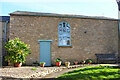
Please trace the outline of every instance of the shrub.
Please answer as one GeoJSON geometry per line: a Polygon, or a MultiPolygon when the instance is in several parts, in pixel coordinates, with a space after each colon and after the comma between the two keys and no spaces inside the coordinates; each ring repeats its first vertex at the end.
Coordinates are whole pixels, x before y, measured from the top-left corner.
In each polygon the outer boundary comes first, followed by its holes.
{"type": "Polygon", "coordinates": [[[24,63],[25,61],[25,57],[30,54],[31,54],[30,51],[32,51],[28,48],[30,48],[29,45],[26,44],[20,41],[19,38],[15,38],[14,40],[11,40],[6,43],[4,44],[6,44],[5,47],[8,53],[8,54],[5,58],[6,62],[8,60],[10,60],[11,63],[24,63]]]}
{"type": "Polygon", "coordinates": [[[61,62],[63,61],[59,58],[58,58],[54,61],[57,62],[61,62]]]}
{"type": "Polygon", "coordinates": [[[40,62],[40,64],[45,64],[45,62],[40,62]]]}
{"type": "Polygon", "coordinates": [[[81,62],[85,62],[85,60],[81,60],[81,62]]]}
{"type": "Polygon", "coordinates": [[[91,63],[94,62],[90,59],[88,59],[87,58],[86,63],[91,62],[91,63]]]}

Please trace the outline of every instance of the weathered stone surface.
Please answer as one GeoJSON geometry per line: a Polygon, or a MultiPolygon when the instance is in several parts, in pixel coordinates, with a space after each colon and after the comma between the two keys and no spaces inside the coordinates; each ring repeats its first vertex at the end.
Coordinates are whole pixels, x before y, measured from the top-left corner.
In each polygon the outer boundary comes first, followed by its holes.
{"type": "Polygon", "coordinates": [[[10,39],[14,39],[15,37],[19,37],[21,41],[25,42],[26,44],[30,44],[31,46],[32,54],[28,56],[26,60],[26,64],[32,64],[32,62],[39,61],[39,42],[36,40],[53,40],[51,47],[52,64],[54,64],[54,62],[56,58],[60,58],[64,61],[68,61],[72,62],[75,60],[79,61],[88,59],[93,59],[93,61],[96,61],[95,53],[118,53],[118,21],[110,20],[89,19],[71,18],[50,17],[32,16],[23,16],[11,15],[10,24],[10,39]],[[58,47],[58,24],[63,21],[65,21],[69,23],[71,27],[71,43],[72,47],[58,47]]]}
{"type": "Polygon", "coordinates": [[[8,77],[17,78],[37,78],[40,77],[38,78],[44,77],[44,76],[53,72],[57,72],[57,70],[60,71],[66,69],[66,67],[29,67],[25,66],[27,67],[18,67],[20,68],[12,67],[0,68],[0,79],[1,77],[4,78],[8,77]],[[36,68],[36,70],[31,70],[34,68],[36,68]]]}

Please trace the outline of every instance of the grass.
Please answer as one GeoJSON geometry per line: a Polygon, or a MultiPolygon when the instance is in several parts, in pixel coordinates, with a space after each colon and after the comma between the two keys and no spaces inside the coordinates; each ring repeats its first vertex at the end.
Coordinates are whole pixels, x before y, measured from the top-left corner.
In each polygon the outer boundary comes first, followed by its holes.
{"type": "Polygon", "coordinates": [[[66,73],[62,75],[58,76],[58,79],[65,80],[68,78],[70,79],[68,80],[120,80],[120,68],[117,66],[104,66],[100,65],[100,66],[93,67],[89,67],[77,69],[73,71],[66,73]]]}
{"type": "Polygon", "coordinates": [[[38,70],[36,68],[32,68],[32,70],[38,70]]]}

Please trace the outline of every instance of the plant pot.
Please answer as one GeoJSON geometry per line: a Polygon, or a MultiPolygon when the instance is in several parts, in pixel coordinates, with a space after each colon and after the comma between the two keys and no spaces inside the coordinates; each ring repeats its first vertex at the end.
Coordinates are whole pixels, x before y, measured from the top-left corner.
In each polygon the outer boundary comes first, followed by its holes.
{"type": "Polygon", "coordinates": [[[61,66],[61,62],[56,62],[56,66],[61,66]]]}
{"type": "Polygon", "coordinates": [[[90,64],[91,64],[91,62],[87,62],[90,64]]]}
{"type": "Polygon", "coordinates": [[[22,63],[14,63],[14,67],[21,67],[22,63]]]}
{"type": "Polygon", "coordinates": [[[65,62],[65,66],[68,67],[70,66],[70,62],[65,62]]]}
{"type": "Polygon", "coordinates": [[[43,67],[44,67],[45,64],[40,64],[42,68],[43,67]]]}
{"type": "Polygon", "coordinates": [[[79,62],[75,62],[75,65],[79,64],[77,63],[79,62]]]}
{"type": "Polygon", "coordinates": [[[83,64],[86,62],[81,62],[83,64]]]}

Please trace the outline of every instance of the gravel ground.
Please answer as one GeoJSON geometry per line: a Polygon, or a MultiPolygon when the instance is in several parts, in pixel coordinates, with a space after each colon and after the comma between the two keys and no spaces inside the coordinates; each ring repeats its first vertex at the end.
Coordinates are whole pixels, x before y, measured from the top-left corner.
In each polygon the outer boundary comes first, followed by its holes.
{"type": "MultiPolygon", "coordinates": [[[[7,80],[5,79],[9,80],[7,79],[12,80],[14,79],[11,78],[23,78],[23,79],[18,79],[21,80],[26,79],[24,80],[29,80],[31,78],[40,78],[38,79],[42,78],[53,78],[56,76],[54,75],[59,75],[61,71],[64,72],[65,71],[69,71],[70,68],[72,71],[72,68],[84,67],[91,66],[96,66],[101,64],[93,64],[91,65],[84,65],[86,66],[80,65],[71,65],[69,69],[68,70],[65,66],[57,67],[38,67],[28,66],[16,67],[12,67],[8,66],[3,68],[0,68],[0,80],[7,80]],[[33,70],[31,69],[36,68],[36,70],[33,70]]],[[[117,66],[117,64],[103,64],[101,65],[106,65],[117,66]]],[[[13,80],[17,80],[17,79],[16,79],[13,80]]],[[[47,79],[49,80],[51,79],[47,79]]]]}
{"type": "Polygon", "coordinates": [[[39,78],[37,77],[41,78],[48,74],[49,74],[53,72],[61,71],[67,67],[33,67],[27,66],[29,67],[25,66],[27,67],[10,67],[0,68],[0,78],[6,78],[4,77],[9,78],[39,78]],[[31,70],[34,68],[36,68],[36,70],[31,70]]]}

